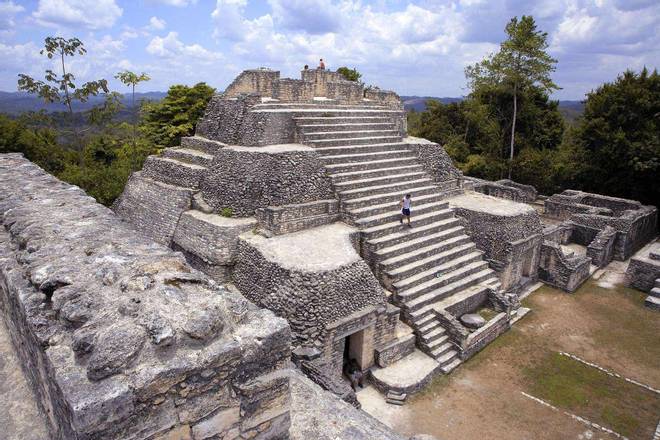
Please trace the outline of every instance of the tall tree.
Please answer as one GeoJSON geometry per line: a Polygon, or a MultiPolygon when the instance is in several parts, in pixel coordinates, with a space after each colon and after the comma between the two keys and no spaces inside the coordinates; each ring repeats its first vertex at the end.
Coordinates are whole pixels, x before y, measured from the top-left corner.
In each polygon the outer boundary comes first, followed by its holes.
{"type": "Polygon", "coordinates": [[[604,84],[587,94],[584,114],[576,128],[575,139],[576,148],[584,150],[588,159],[580,180],[585,189],[621,197],[625,197],[660,206],[660,185],[658,184],[660,172],[660,75],[657,70],[650,72],[645,68],[640,72],[626,71],[613,82],[604,84]]]}
{"type": "Polygon", "coordinates": [[[505,28],[507,39],[501,43],[499,52],[491,55],[480,62],[466,68],[465,73],[473,93],[481,89],[490,87],[510,89],[512,93],[512,102],[513,108],[511,126],[508,177],[510,178],[513,164],[518,101],[519,94],[530,86],[534,86],[545,92],[560,89],[550,78],[550,73],[554,71],[557,61],[545,51],[548,47],[547,38],[547,33],[538,31],[533,16],[523,16],[520,20],[516,17],[512,18],[505,28]]]}
{"type": "Polygon", "coordinates": [[[76,87],[74,74],[67,70],[66,58],[78,55],[83,56],[86,52],[83,43],[77,38],[65,39],[61,37],[47,37],[40,54],[44,54],[50,59],[59,58],[61,73],[59,74],[50,69],[46,70],[45,81],[36,80],[26,74],[19,74],[18,89],[40,96],[46,103],[58,102],[64,104],[68,111],[72,131],[76,140],[79,153],[79,159],[82,165],[84,160],[83,151],[83,143],[75,124],[73,105],[74,101],[86,102],[90,96],[95,96],[102,92],[107,93],[109,90],[105,79],[86,82],[80,87],[76,87]]]}
{"type": "MultiPolygon", "coordinates": [[[[139,75],[130,71],[126,70],[115,75],[115,78],[120,80],[124,84],[131,87],[132,93],[131,108],[134,113],[132,123],[133,127],[132,136],[132,141],[133,149],[136,150],[137,137],[138,113],[135,103],[135,88],[139,83],[149,81],[151,78],[147,74],[143,72],[139,75]]],[[[134,160],[132,164],[136,164],[134,160]]]]}

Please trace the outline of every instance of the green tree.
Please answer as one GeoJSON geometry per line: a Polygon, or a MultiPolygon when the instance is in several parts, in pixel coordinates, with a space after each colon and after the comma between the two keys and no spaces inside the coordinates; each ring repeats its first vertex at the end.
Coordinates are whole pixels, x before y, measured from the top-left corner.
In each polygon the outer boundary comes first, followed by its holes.
{"type": "Polygon", "coordinates": [[[550,73],[554,71],[557,60],[547,54],[547,33],[538,31],[533,16],[523,16],[519,21],[516,16],[508,23],[505,29],[508,38],[501,43],[499,52],[491,55],[480,62],[466,68],[465,73],[473,93],[484,88],[504,88],[512,91],[512,111],[508,176],[511,178],[514,154],[515,135],[518,109],[518,98],[520,93],[530,86],[537,86],[541,91],[549,92],[560,88],[550,79],[550,73]]]}
{"type": "Polygon", "coordinates": [[[344,78],[350,81],[359,82],[357,83],[363,84],[360,80],[362,76],[362,74],[355,69],[356,68],[350,69],[344,66],[337,69],[337,73],[341,74],[344,78]]]}
{"type": "Polygon", "coordinates": [[[138,84],[142,82],[148,82],[151,78],[147,74],[143,72],[139,74],[126,70],[115,75],[115,78],[120,80],[124,84],[131,87],[132,98],[131,103],[131,108],[134,113],[132,124],[133,122],[132,142],[134,149],[136,149],[137,143],[137,137],[138,113],[135,103],[135,89],[138,84]]]}
{"type": "Polygon", "coordinates": [[[584,113],[576,129],[574,150],[583,150],[588,159],[580,179],[583,187],[589,190],[642,201],[660,206],[660,185],[658,184],[660,172],[660,76],[656,70],[650,72],[645,68],[640,72],[626,71],[613,82],[604,84],[587,94],[584,113]]]}
{"type": "Polygon", "coordinates": [[[203,114],[207,105],[215,90],[211,87],[202,82],[190,87],[183,85],[177,85],[171,86],[166,97],[159,102],[148,102],[143,105],[143,117],[140,129],[148,140],[152,142],[155,148],[160,149],[179,145],[181,137],[193,135],[198,120],[203,114]]]}
{"type": "Polygon", "coordinates": [[[74,101],[86,102],[90,96],[95,96],[102,92],[109,92],[106,79],[86,82],[79,87],[74,83],[75,77],[73,73],[67,71],[66,58],[78,55],[83,56],[86,52],[83,43],[77,38],[65,39],[61,37],[46,37],[44,47],[39,53],[44,54],[50,59],[59,58],[61,71],[59,74],[50,69],[46,70],[45,81],[36,80],[26,74],[19,74],[18,89],[40,96],[47,103],[57,102],[65,105],[69,113],[71,128],[79,150],[81,163],[83,159],[83,142],[75,124],[73,105],[74,101]]]}

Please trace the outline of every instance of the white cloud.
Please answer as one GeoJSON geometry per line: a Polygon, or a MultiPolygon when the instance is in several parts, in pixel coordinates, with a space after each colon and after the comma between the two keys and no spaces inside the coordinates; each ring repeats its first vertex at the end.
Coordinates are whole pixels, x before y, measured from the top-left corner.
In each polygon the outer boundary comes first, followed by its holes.
{"type": "Polygon", "coordinates": [[[154,16],[150,18],[149,25],[146,27],[151,30],[163,30],[166,26],[166,21],[157,17],[154,16]]]}
{"type": "Polygon", "coordinates": [[[12,29],[15,25],[14,19],[17,14],[24,11],[24,7],[16,4],[12,1],[2,1],[0,4],[0,31],[6,31],[12,29]]]}
{"type": "Polygon", "coordinates": [[[197,3],[197,0],[149,0],[153,3],[158,3],[170,6],[181,7],[185,7],[197,3]]]}
{"type": "Polygon", "coordinates": [[[58,27],[82,27],[93,30],[112,27],[118,18],[122,15],[123,11],[115,2],[115,0],[40,0],[37,9],[32,15],[37,22],[45,26],[58,27]]]}
{"type": "Polygon", "coordinates": [[[337,32],[340,28],[342,18],[340,14],[340,9],[333,4],[331,0],[268,0],[272,10],[272,15],[275,22],[287,29],[298,30],[302,30],[311,34],[321,34],[329,32],[337,32]]]}
{"type": "Polygon", "coordinates": [[[222,38],[236,41],[245,37],[247,23],[243,16],[245,8],[247,4],[247,0],[217,0],[215,9],[212,12],[211,16],[216,25],[213,34],[214,38],[222,38]]]}
{"type": "Polygon", "coordinates": [[[187,45],[180,41],[177,32],[169,32],[167,36],[163,37],[154,37],[149,43],[145,50],[150,54],[164,58],[177,59],[182,62],[186,62],[186,58],[193,58],[199,61],[212,62],[222,59],[222,53],[210,51],[198,44],[187,45]]]}

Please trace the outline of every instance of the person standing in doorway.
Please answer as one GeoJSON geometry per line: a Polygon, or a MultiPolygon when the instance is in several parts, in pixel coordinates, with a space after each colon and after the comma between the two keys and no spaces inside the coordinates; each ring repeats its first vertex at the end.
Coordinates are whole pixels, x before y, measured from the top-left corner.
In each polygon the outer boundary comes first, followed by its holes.
{"type": "Polygon", "coordinates": [[[319,64],[318,69],[323,70],[325,70],[325,64],[322,58],[321,57],[319,64]]]}
{"type": "Polygon", "coordinates": [[[406,194],[404,198],[400,201],[401,212],[400,223],[403,224],[404,217],[407,218],[407,225],[410,229],[412,227],[410,218],[411,212],[411,204],[412,200],[411,198],[411,194],[406,194]]]}

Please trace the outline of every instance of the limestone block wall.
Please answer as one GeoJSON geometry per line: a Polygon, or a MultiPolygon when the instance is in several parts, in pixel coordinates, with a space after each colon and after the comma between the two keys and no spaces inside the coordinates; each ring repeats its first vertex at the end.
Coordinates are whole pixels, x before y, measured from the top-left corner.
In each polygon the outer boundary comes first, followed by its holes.
{"type": "Polygon", "coordinates": [[[198,136],[228,144],[241,144],[242,137],[259,137],[263,129],[257,122],[249,119],[254,117],[249,112],[250,108],[261,101],[260,97],[256,95],[241,96],[233,99],[229,99],[224,95],[217,94],[213,96],[208,105],[203,116],[198,122],[195,133],[198,136]],[[251,134],[252,130],[257,131],[257,134],[251,134]]]}
{"type": "Polygon", "coordinates": [[[440,182],[460,178],[462,177],[462,173],[454,165],[451,159],[442,146],[425,139],[410,136],[402,139],[407,145],[406,147],[417,154],[420,163],[435,182],[440,182]]]}
{"type": "Polygon", "coordinates": [[[634,288],[645,292],[649,292],[654,287],[656,279],[660,279],[660,260],[650,258],[650,255],[643,255],[631,258],[626,273],[627,283],[634,288]]]}
{"type": "Polygon", "coordinates": [[[402,108],[402,103],[400,98],[395,92],[373,88],[367,88],[364,93],[364,97],[369,100],[375,103],[395,108],[402,108]]]}
{"type": "Polygon", "coordinates": [[[290,422],[288,376],[282,372],[290,358],[290,331],[286,321],[260,309],[189,267],[181,255],[128,228],[112,211],[98,204],[78,188],[59,181],[20,156],[12,154],[0,156],[0,306],[25,371],[47,419],[54,439],[92,439],[239,438],[286,438],[290,422]]]}
{"type": "Polygon", "coordinates": [[[274,93],[277,98],[282,101],[299,102],[312,100],[314,96],[313,84],[302,80],[283,78],[276,83],[274,93]]]}
{"type": "Polygon", "coordinates": [[[181,214],[173,239],[173,249],[182,251],[191,265],[210,276],[217,281],[229,282],[231,269],[235,260],[238,237],[241,233],[254,229],[258,223],[255,218],[227,218],[217,215],[208,214],[194,210],[190,210],[181,214]]]}
{"type": "Polygon", "coordinates": [[[539,277],[546,283],[566,291],[570,293],[575,291],[589,276],[589,269],[591,262],[591,258],[579,256],[569,258],[564,255],[559,244],[547,240],[542,243],[541,250],[541,256],[539,266],[539,277]]]}
{"type": "Polygon", "coordinates": [[[299,146],[295,147],[280,147],[275,146],[261,148],[229,147],[218,151],[200,185],[201,191],[206,202],[217,212],[225,208],[231,208],[233,215],[240,217],[253,216],[258,208],[304,203],[319,200],[334,199],[330,178],[326,175],[324,167],[318,155],[312,148],[299,146]]]}
{"type": "Polygon", "coordinates": [[[291,265],[294,255],[289,258],[277,258],[272,255],[272,250],[266,250],[268,239],[248,232],[240,237],[238,247],[238,256],[233,273],[234,283],[241,293],[253,302],[274,312],[289,321],[296,344],[307,345],[317,342],[323,342],[327,328],[334,322],[375,307],[382,307],[384,313],[385,301],[382,289],[364,261],[355,253],[354,257],[334,265],[332,257],[328,257],[327,267],[306,268],[291,265]]]}
{"type": "Polygon", "coordinates": [[[135,172],[130,177],[121,196],[117,200],[113,207],[114,211],[123,219],[127,221],[136,229],[162,244],[169,245],[174,234],[181,213],[190,209],[193,193],[192,189],[167,184],[153,180],[139,172],[135,172]]]}
{"type": "Polygon", "coordinates": [[[235,97],[241,94],[257,94],[268,97],[274,97],[275,93],[276,85],[279,80],[280,72],[267,69],[254,69],[244,71],[225,89],[224,94],[227,97],[235,97]]]}
{"type": "Polygon", "coordinates": [[[469,203],[461,203],[460,198],[450,199],[450,204],[455,210],[456,215],[462,219],[467,232],[491,264],[491,267],[497,271],[504,290],[511,291],[518,291],[524,279],[533,280],[537,279],[537,269],[540,256],[540,251],[542,227],[538,213],[534,209],[524,205],[485,196],[480,196],[475,200],[476,206],[471,207],[469,203]],[[492,210],[488,208],[489,203],[493,204],[492,210]]]}
{"type": "Polygon", "coordinates": [[[617,234],[613,227],[607,226],[599,232],[593,240],[589,244],[587,248],[587,256],[591,258],[593,264],[600,268],[604,267],[612,261],[614,257],[614,246],[617,234]]]}

